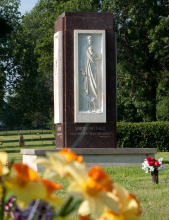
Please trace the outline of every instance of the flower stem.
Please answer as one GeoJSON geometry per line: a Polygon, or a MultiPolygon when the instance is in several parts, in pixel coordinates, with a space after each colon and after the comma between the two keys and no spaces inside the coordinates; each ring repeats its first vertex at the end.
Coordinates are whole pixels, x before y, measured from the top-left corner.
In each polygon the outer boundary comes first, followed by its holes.
{"type": "Polygon", "coordinates": [[[38,198],[35,202],[35,203],[31,211],[31,212],[28,217],[28,220],[32,220],[36,211],[38,206],[40,202],[40,201],[38,198]]]}
{"type": "Polygon", "coordinates": [[[4,215],[4,211],[5,199],[5,193],[6,191],[4,187],[3,188],[3,195],[1,201],[1,209],[0,216],[1,218],[0,219],[3,220],[4,215]]]}

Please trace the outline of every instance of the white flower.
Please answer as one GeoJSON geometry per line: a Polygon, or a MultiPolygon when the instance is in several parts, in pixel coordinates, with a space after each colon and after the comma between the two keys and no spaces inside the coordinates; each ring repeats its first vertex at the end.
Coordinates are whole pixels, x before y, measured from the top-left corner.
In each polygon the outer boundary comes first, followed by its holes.
{"type": "Polygon", "coordinates": [[[144,168],[145,173],[148,173],[149,172],[148,167],[142,167],[143,170],[144,168]]]}
{"type": "Polygon", "coordinates": [[[162,159],[161,157],[158,161],[161,166],[162,163],[163,157],[162,159]]]}
{"type": "Polygon", "coordinates": [[[154,167],[152,166],[150,166],[150,171],[154,171],[154,167]]]}
{"type": "Polygon", "coordinates": [[[161,166],[156,169],[159,171],[163,171],[165,166],[161,165],[161,166]]]}
{"type": "Polygon", "coordinates": [[[145,172],[146,173],[150,172],[149,171],[150,166],[148,164],[148,160],[147,162],[146,158],[142,164],[142,168],[145,172]]]}
{"type": "MultiPolygon", "coordinates": [[[[146,161],[146,158],[142,164],[142,168],[145,172],[146,173],[151,172],[149,171],[154,171],[155,170],[154,166],[151,166],[149,165],[147,159],[146,161]]],[[[164,166],[162,164],[163,158],[159,158],[161,159],[158,159],[158,161],[160,165],[160,167],[157,167],[155,168],[159,171],[163,171],[164,170],[164,166]]]]}
{"type": "Polygon", "coordinates": [[[161,158],[158,160],[161,166],[159,168],[158,166],[158,171],[163,171],[165,166],[162,165],[162,162],[163,158],[161,158]]]}
{"type": "Polygon", "coordinates": [[[162,165],[163,158],[159,158],[161,159],[158,159],[158,161],[161,166],[156,169],[159,171],[163,171],[165,166],[162,165]]]}

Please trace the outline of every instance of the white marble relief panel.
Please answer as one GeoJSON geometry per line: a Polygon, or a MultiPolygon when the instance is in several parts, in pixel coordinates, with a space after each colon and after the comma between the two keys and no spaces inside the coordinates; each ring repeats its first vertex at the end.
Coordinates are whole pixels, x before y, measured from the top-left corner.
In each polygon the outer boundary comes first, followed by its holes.
{"type": "Polygon", "coordinates": [[[106,70],[105,65],[106,61],[105,50],[105,31],[97,30],[74,30],[74,71],[75,69],[74,76],[74,81],[75,85],[74,86],[75,92],[74,96],[75,100],[74,99],[75,107],[75,122],[106,122],[106,70]]]}
{"type": "Polygon", "coordinates": [[[63,88],[62,79],[62,32],[60,31],[54,35],[54,81],[53,79],[54,83],[54,123],[62,123],[63,121],[63,105],[62,101],[63,99],[62,86],[63,88]]]}

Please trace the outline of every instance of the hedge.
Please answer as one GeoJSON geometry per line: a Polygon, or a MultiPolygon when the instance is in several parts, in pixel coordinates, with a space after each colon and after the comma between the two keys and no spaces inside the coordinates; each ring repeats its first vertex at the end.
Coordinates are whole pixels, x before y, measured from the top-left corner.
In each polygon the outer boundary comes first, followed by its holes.
{"type": "Polygon", "coordinates": [[[169,122],[149,122],[143,123],[145,122],[135,123],[118,122],[117,125],[117,147],[120,148],[157,148],[161,151],[169,151],[169,122]]]}

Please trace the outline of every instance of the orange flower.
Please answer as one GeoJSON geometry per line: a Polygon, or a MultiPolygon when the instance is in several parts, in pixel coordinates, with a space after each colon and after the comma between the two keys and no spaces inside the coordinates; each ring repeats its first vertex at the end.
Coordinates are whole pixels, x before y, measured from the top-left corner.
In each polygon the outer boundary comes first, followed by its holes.
{"type": "Polygon", "coordinates": [[[7,193],[10,193],[18,198],[17,199],[16,201],[19,207],[25,209],[26,209],[32,200],[40,199],[48,202],[54,206],[58,206],[62,201],[61,199],[54,196],[53,193],[56,190],[61,188],[61,185],[56,183],[51,182],[43,179],[38,176],[37,172],[30,168],[26,165],[19,163],[12,165],[10,174],[9,175],[4,177],[4,184],[7,190],[7,193]]]}
{"type": "MultiPolygon", "coordinates": [[[[120,214],[116,215],[113,211],[109,210],[108,210],[104,212],[103,215],[97,220],[127,220],[122,216],[124,215],[120,214]]],[[[129,220],[133,220],[135,219],[131,219],[129,220]]]]}
{"type": "Polygon", "coordinates": [[[74,167],[83,166],[84,168],[84,164],[82,156],[78,156],[68,148],[64,148],[66,149],[61,150],[57,153],[53,153],[47,152],[46,154],[47,158],[38,158],[36,161],[36,163],[46,167],[45,168],[44,177],[46,178],[50,178],[55,175],[57,175],[62,178],[64,177],[71,180],[71,176],[68,170],[69,170],[69,167],[74,167]]]}
{"type": "Polygon", "coordinates": [[[40,179],[46,188],[47,192],[47,197],[50,197],[54,191],[58,190],[56,189],[61,189],[62,187],[62,185],[54,182],[52,182],[46,179],[40,179]]]}
{"type": "Polygon", "coordinates": [[[94,220],[89,217],[90,216],[85,216],[79,215],[78,218],[79,216],[79,220],[94,220]]]}
{"type": "MultiPolygon", "coordinates": [[[[119,212],[114,212],[116,211],[112,208],[111,208],[105,203],[104,209],[102,213],[97,219],[98,220],[138,220],[140,219],[141,211],[140,205],[138,201],[134,195],[130,193],[123,187],[118,184],[114,183],[113,185],[113,189],[112,194],[116,196],[118,204],[119,212]]],[[[80,214],[79,219],[82,220],[92,220],[90,215],[89,217],[89,213],[90,214],[87,209],[89,205],[89,203],[86,203],[86,208],[85,205],[81,211],[80,209],[80,214]]],[[[98,206],[96,206],[98,211],[100,210],[98,206]]]]}
{"type": "Polygon", "coordinates": [[[79,208],[78,213],[83,216],[86,216],[90,214],[95,218],[99,218],[101,214],[102,214],[105,206],[109,207],[111,209],[116,213],[119,213],[119,209],[118,198],[111,192],[113,187],[113,183],[109,176],[98,166],[94,166],[87,172],[78,170],[75,169],[69,170],[70,173],[74,179],[70,184],[68,188],[68,191],[71,195],[84,200],[79,208]]]}
{"type": "Polygon", "coordinates": [[[80,156],[77,156],[77,154],[73,152],[72,153],[70,148],[64,148],[64,149],[59,151],[59,153],[63,155],[66,159],[68,161],[77,161],[81,163],[85,163],[83,162],[83,158],[80,154],[80,156]]]}
{"type": "Polygon", "coordinates": [[[52,205],[52,206],[56,207],[60,207],[61,205],[62,203],[63,205],[63,200],[53,195],[53,193],[57,190],[62,188],[62,185],[57,183],[53,182],[50,181],[45,179],[41,179],[42,182],[45,187],[46,191],[46,196],[45,201],[46,201],[52,205]]]}
{"type": "Polygon", "coordinates": [[[140,205],[138,201],[134,195],[130,193],[123,187],[118,184],[114,183],[113,194],[115,194],[119,200],[119,208],[120,212],[118,213],[117,213],[112,210],[106,207],[104,212],[98,220],[135,220],[139,220],[140,219],[141,211],[140,205]]]}
{"type": "Polygon", "coordinates": [[[19,180],[23,183],[27,183],[29,181],[38,181],[41,179],[38,176],[37,172],[36,172],[32,169],[27,166],[27,165],[19,163],[15,163],[17,164],[13,164],[12,167],[14,171],[16,176],[18,179],[19,180]]]}
{"type": "Polygon", "coordinates": [[[105,191],[109,192],[107,191],[111,192],[113,188],[113,182],[107,174],[102,170],[100,166],[93,166],[89,172],[88,173],[89,178],[87,186],[87,188],[86,190],[90,191],[92,193],[96,193],[101,190],[105,191]]]}

